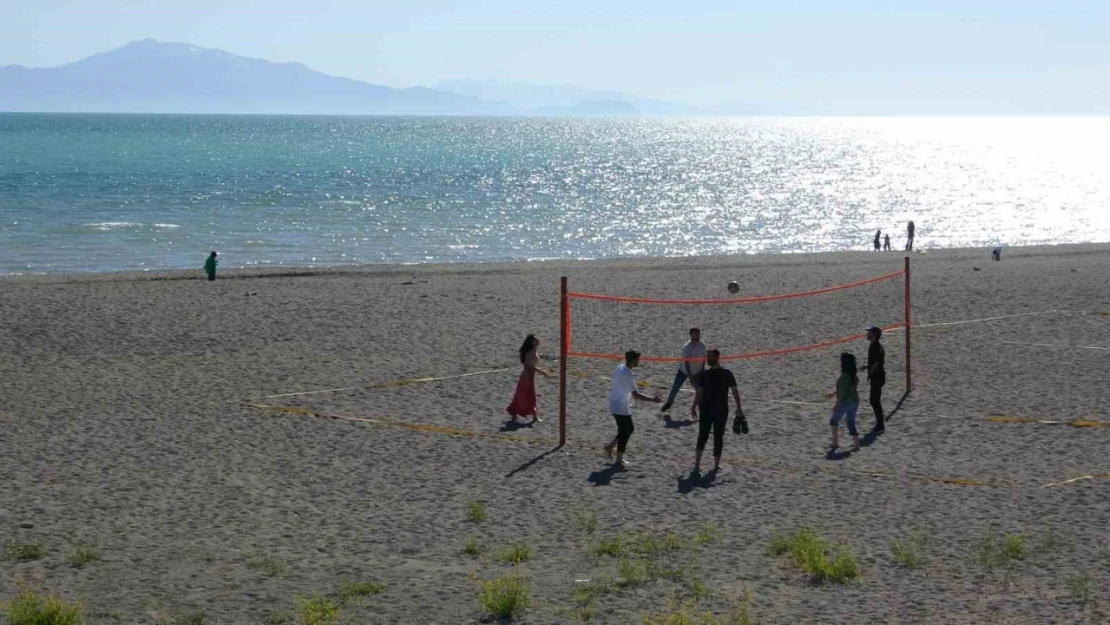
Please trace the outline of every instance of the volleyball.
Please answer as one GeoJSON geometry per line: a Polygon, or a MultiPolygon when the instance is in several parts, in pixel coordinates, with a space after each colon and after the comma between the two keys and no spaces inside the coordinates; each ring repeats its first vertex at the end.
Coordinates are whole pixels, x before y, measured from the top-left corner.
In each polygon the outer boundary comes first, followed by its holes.
{"type": "Polygon", "coordinates": [[[732,281],[727,284],[727,289],[729,293],[734,295],[738,293],[740,289],[739,285],[736,281],[732,281]]]}

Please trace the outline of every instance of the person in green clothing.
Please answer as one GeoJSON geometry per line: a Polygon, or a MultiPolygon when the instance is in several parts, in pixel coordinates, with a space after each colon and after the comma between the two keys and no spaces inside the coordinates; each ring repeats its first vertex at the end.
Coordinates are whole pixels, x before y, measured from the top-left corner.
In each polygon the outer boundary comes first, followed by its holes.
{"type": "Polygon", "coordinates": [[[830,422],[832,438],[830,446],[830,452],[839,448],[839,425],[841,418],[846,418],[849,433],[853,438],[853,443],[851,451],[858,451],[860,447],[860,441],[855,422],[859,405],[857,365],[856,357],[852,353],[844,352],[840,356],[841,372],[836,384],[836,391],[827,397],[836,397],[836,402],[830,422]]]}
{"type": "Polygon", "coordinates": [[[218,262],[217,258],[219,254],[215,251],[212,251],[204,264],[204,269],[207,274],[209,281],[215,281],[216,269],[218,262]]]}

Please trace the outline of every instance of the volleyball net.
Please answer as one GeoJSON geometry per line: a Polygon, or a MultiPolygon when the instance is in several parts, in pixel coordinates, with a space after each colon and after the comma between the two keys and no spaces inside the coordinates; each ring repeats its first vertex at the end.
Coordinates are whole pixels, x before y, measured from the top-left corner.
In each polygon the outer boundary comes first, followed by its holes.
{"type": "MultiPolygon", "coordinates": [[[[910,285],[910,259],[906,257],[902,269],[845,283],[767,295],[740,294],[721,298],[697,297],[713,287],[699,284],[674,284],[658,296],[616,295],[572,290],[566,277],[561,279],[559,381],[560,444],[566,442],[566,378],[570,361],[577,361],[576,368],[602,362],[611,368],[631,349],[641,352],[640,363],[670,363],[677,368],[684,360],[679,349],[689,338],[690,329],[697,328],[706,347],[719,350],[723,362],[796,357],[861,341],[866,337],[865,327],[876,326],[883,329],[885,338],[903,338],[906,392],[911,388],[910,341],[911,292],[910,285]],[[662,297],[677,293],[688,297],[662,297]]],[[[888,372],[899,348],[887,343],[888,372]]],[[[856,354],[864,365],[866,351],[856,354]]]]}

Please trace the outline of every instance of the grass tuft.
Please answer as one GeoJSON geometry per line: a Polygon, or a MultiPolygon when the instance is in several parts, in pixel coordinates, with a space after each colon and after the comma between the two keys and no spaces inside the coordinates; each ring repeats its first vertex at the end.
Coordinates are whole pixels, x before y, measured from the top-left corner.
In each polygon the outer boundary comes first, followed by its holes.
{"type": "Polygon", "coordinates": [[[1071,598],[1082,603],[1087,603],[1093,598],[1095,591],[1095,581],[1088,570],[1083,572],[1069,577],[1064,580],[1064,586],[1068,591],[1071,598]]]}
{"type": "Polygon", "coordinates": [[[478,557],[484,550],[484,549],[475,537],[469,536],[464,539],[462,553],[472,557],[478,557]]]}
{"type": "Polygon", "coordinates": [[[1024,559],[1026,555],[1025,536],[1020,534],[1004,535],[988,531],[974,548],[973,559],[989,571],[997,567],[1007,566],[1016,561],[1024,559]]]}
{"type": "Polygon", "coordinates": [[[258,571],[263,573],[269,577],[275,577],[283,574],[289,569],[289,564],[284,560],[278,557],[266,554],[250,557],[247,562],[247,567],[252,570],[258,571]]]}
{"type": "Polygon", "coordinates": [[[766,551],[773,556],[789,555],[793,564],[811,576],[814,581],[821,582],[847,583],[859,577],[861,573],[858,561],[843,544],[835,548],[827,541],[808,528],[802,528],[793,534],[774,538],[766,551]]]}
{"type": "Polygon", "coordinates": [[[69,602],[57,596],[43,594],[33,590],[29,589],[20,591],[7,604],[0,604],[0,615],[4,616],[6,625],[82,625],[84,621],[82,604],[75,602],[69,602]]]}
{"type": "Polygon", "coordinates": [[[600,539],[590,547],[589,554],[596,556],[605,556],[618,558],[625,556],[636,556],[644,558],[655,558],[664,554],[682,550],[685,546],[681,538],[673,531],[660,536],[651,535],[643,532],[628,532],[609,538],[600,539]]]}
{"type": "Polygon", "coordinates": [[[679,604],[672,601],[669,606],[667,611],[655,614],[649,614],[643,617],[643,625],[751,625],[751,620],[749,614],[750,599],[747,595],[744,600],[740,601],[735,604],[731,613],[723,616],[717,616],[711,612],[698,609],[696,600],[692,600],[679,604]]]}
{"type": "Polygon", "coordinates": [[[593,534],[597,529],[599,522],[599,516],[597,510],[590,508],[585,508],[574,511],[574,526],[581,531],[587,534],[593,534]]]}
{"type": "Polygon", "coordinates": [[[15,543],[7,543],[4,547],[4,555],[6,559],[25,562],[39,559],[45,555],[46,550],[44,544],[40,542],[23,544],[15,543]]]}
{"type": "Polygon", "coordinates": [[[890,553],[901,566],[908,568],[916,568],[922,563],[922,559],[913,543],[909,541],[891,541],[889,544],[890,553]]]}
{"type": "Polygon", "coordinates": [[[484,503],[477,500],[470,500],[467,505],[467,511],[466,516],[467,520],[473,523],[479,523],[487,520],[488,516],[484,503]]]}
{"type": "Polygon", "coordinates": [[[709,524],[704,524],[694,536],[694,542],[699,545],[705,546],[716,542],[720,540],[720,531],[715,525],[709,524]]]}
{"type": "Polygon", "coordinates": [[[530,605],[530,586],[527,580],[515,574],[505,576],[488,581],[482,580],[477,581],[479,588],[477,597],[480,605],[491,619],[508,620],[520,615],[530,605]]]}
{"type": "Polygon", "coordinates": [[[307,597],[298,597],[294,600],[299,625],[337,625],[339,621],[341,610],[329,597],[318,594],[307,597]]]}
{"type": "Polygon", "coordinates": [[[290,625],[293,621],[292,613],[277,611],[267,614],[263,620],[263,625],[290,625]]]}
{"type": "Polygon", "coordinates": [[[344,605],[359,604],[363,602],[367,596],[379,594],[386,588],[383,584],[373,581],[346,581],[341,582],[337,593],[340,603],[344,605]]]}
{"type": "Polygon", "coordinates": [[[526,545],[519,543],[514,543],[499,553],[499,559],[503,562],[509,563],[515,566],[527,561],[531,559],[531,549],[526,545]]]}
{"type": "Polygon", "coordinates": [[[94,545],[78,543],[71,544],[70,550],[66,557],[66,563],[75,568],[81,568],[90,563],[100,560],[100,553],[98,548],[94,545]]]}

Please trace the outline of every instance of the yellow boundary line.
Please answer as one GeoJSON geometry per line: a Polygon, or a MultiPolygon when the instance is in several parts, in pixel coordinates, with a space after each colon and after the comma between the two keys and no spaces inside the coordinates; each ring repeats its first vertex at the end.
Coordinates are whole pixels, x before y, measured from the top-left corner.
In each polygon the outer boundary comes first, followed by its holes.
{"type": "Polygon", "coordinates": [[[325,413],[303,408],[244,402],[244,406],[255,409],[276,411],[316,418],[366,423],[389,427],[394,427],[416,431],[438,433],[503,442],[520,442],[530,444],[540,444],[549,445],[556,444],[555,439],[542,439],[508,435],[494,435],[445,426],[426,424],[418,424],[380,419],[331,414],[325,413]]]}
{"type": "Polygon", "coordinates": [[[499,373],[510,371],[510,368],[500,368],[447,376],[406,379],[375,383],[362,386],[326,389],[269,395],[263,396],[257,399],[271,399],[276,398],[348,391],[403,386],[420,383],[424,383],[499,373]]]}

